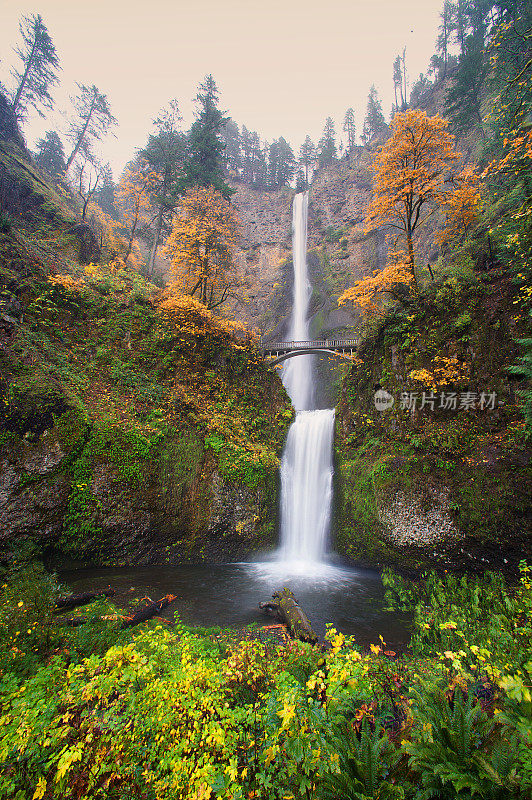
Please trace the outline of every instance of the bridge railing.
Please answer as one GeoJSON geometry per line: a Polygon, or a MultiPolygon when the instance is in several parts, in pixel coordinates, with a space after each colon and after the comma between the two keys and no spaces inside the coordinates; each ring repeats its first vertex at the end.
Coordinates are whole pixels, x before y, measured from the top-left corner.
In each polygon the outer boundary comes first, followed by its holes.
{"type": "Polygon", "coordinates": [[[358,346],[359,342],[359,338],[352,338],[354,339],[330,340],[285,341],[279,342],[265,343],[261,342],[261,348],[263,352],[278,352],[282,350],[291,350],[316,348],[321,349],[346,349],[358,346]]]}

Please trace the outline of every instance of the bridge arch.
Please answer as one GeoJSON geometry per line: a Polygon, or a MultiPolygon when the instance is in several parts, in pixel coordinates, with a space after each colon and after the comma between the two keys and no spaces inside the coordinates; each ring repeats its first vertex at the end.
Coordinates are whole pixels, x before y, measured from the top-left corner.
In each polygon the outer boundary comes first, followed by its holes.
{"type": "Polygon", "coordinates": [[[337,356],[344,358],[350,358],[351,353],[325,348],[313,347],[306,349],[298,349],[286,352],[272,359],[273,360],[268,359],[268,366],[272,367],[294,357],[299,356],[313,354],[327,354],[337,356]]]}

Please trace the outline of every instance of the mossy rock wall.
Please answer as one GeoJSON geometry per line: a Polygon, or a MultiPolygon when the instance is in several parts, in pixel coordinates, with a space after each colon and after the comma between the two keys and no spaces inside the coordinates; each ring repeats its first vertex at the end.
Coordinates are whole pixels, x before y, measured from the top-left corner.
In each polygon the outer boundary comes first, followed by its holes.
{"type": "Polygon", "coordinates": [[[465,285],[444,279],[425,293],[416,308],[391,311],[359,348],[359,361],[344,379],[337,415],[336,474],[337,493],[336,512],[337,549],[352,560],[376,566],[391,565],[414,573],[428,566],[480,570],[490,567],[514,571],[520,559],[532,556],[532,539],[530,450],[523,435],[524,422],[518,400],[518,382],[511,380],[506,368],[518,357],[515,339],[524,334],[512,303],[512,291],[495,271],[465,285]],[[375,407],[375,392],[380,388],[394,398],[394,405],[381,412],[375,407]],[[440,409],[441,394],[457,393],[457,409],[440,409]],[[431,386],[428,376],[436,374],[441,365],[449,373],[440,386],[431,386]],[[416,409],[401,407],[402,393],[417,393],[416,409]],[[470,391],[478,399],[474,407],[460,409],[460,398],[470,391]],[[482,393],[496,395],[495,406],[481,408],[478,401],[482,393]],[[429,402],[421,409],[423,391],[427,399],[435,395],[434,409],[429,402]]]}

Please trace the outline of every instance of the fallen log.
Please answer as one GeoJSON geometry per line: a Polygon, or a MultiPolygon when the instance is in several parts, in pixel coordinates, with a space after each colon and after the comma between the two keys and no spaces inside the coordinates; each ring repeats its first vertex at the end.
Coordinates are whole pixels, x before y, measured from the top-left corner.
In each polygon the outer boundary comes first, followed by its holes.
{"type": "Polygon", "coordinates": [[[57,600],[55,606],[55,610],[65,610],[88,604],[103,597],[111,597],[115,595],[115,591],[109,587],[107,589],[103,589],[90,592],[86,592],[78,594],[72,594],[57,600]]]}
{"type": "Polygon", "coordinates": [[[261,609],[274,614],[282,622],[287,626],[292,637],[313,644],[318,643],[318,638],[311,626],[310,622],[305,614],[298,604],[289,588],[285,588],[281,591],[277,591],[272,595],[273,601],[263,602],[258,605],[261,609]]]}
{"type": "Polygon", "coordinates": [[[146,621],[157,615],[171,603],[177,599],[177,596],[168,594],[158,601],[151,603],[131,616],[123,618],[122,629],[126,629],[140,623],[141,622],[146,621]]]}

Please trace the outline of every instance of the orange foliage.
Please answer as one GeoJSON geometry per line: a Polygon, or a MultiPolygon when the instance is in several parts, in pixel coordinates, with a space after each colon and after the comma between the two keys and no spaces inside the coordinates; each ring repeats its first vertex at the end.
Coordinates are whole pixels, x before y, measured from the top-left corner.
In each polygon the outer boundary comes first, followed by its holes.
{"type": "Polygon", "coordinates": [[[479,184],[479,178],[472,167],[466,166],[453,179],[454,191],[449,191],[443,201],[447,223],[443,230],[437,234],[436,239],[440,244],[458,235],[464,235],[470,227],[478,222],[481,208],[481,196],[479,184]]]}
{"type": "Polygon", "coordinates": [[[213,314],[208,308],[195,297],[180,293],[175,282],[165,289],[163,298],[159,306],[166,323],[172,326],[182,344],[189,346],[194,338],[208,334],[218,334],[230,339],[241,342],[243,346],[249,346],[256,336],[255,332],[250,332],[242,322],[221,319],[213,314]]]}
{"type": "Polygon", "coordinates": [[[234,207],[211,187],[195,187],[187,192],[173,221],[173,229],[166,246],[166,254],[170,256],[177,285],[180,290],[198,298],[204,306],[211,309],[220,305],[228,298],[235,295],[237,289],[241,288],[234,261],[234,253],[239,224],[234,207]]]}
{"type": "Polygon", "coordinates": [[[455,357],[450,357],[436,356],[432,361],[430,371],[423,368],[419,370],[414,370],[409,373],[409,378],[418,383],[435,391],[447,386],[453,385],[460,381],[469,379],[470,375],[470,370],[455,357]]]}
{"type": "Polygon", "coordinates": [[[492,161],[483,173],[483,177],[503,172],[506,168],[515,169],[515,163],[524,159],[532,159],[532,130],[526,133],[516,134],[510,139],[504,137],[503,146],[509,146],[508,152],[504,158],[492,161]]]}
{"type": "Polygon", "coordinates": [[[70,292],[79,292],[85,285],[85,281],[81,278],[74,278],[70,275],[53,275],[48,277],[48,282],[55,286],[59,286],[70,292]]]}
{"type": "Polygon", "coordinates": [[[381,148],[375,159],[374,198],[368,209],[367,233],[384,224],[397,232],[395,241],[405,238],[408,254],[408,262],[416,283],[413,238],[415,232],[433,212],[433,208],[446,202],[449,192],[448,175],[450,167],[461,155],[454,150],[454,137],[447,132],[448,122],[438,116],[430,117],[424,111],[413,109],[395,115],[391,124],[392,136],[381,148]]]}
{"type": "Polygon", "coordinates": [[[414,238],[417,231],[438,208],[446,211],[448,222],[445,237],[466,229],[476,218],[480,202],[477,177],[469,166],[453,177],[449,172],[461,154],[454,150],[454,138],[448,131],[448,122],[438,116],[429,117],[423,110],[412,109],[395,115],[391,123],[392,135],[380,149],[374,161],[374,198],[369,206],[365,234],[383,225],[393,231],[390,254],[386,267],[359,281],[339,297],[339,305],[352,301],[369,314],[378,311],[380,295],[387,293],[397,299],[407,291],[417,290],[414,238]],[[405,250],[398,249],[399,242],[404,242],[405,250]]]}
{"type": "Polygon", "coordinates": [[[342,294],[338,300],[339,306],[350,302],[361,307],[366,314],[374,314],[378,312],[381,295],[388,294],[398,299],[401,285],[409,287],[413,280],[412,274],[404,253],[394,253],[383,270],[374,271],[373,275],[362,279],[342,294]]]}
{"type": "Polygon", "coordinates": [[[118,189],[117,204],[121,212],[121,227],[125,232],[127,242],[125,252],[119,253],[118,257],[126,266],[130,259],[138,263],[140,256],[140,251],[135,242],[135,238],[141,226],[149,224],[150,196],[156,185],[158,178],[157,174],[150,170],[148,162],[143,159],[138,159],[133,166],[125,168],[118,189]]]}

